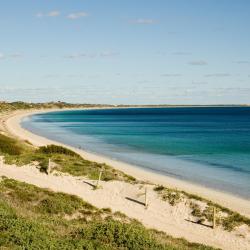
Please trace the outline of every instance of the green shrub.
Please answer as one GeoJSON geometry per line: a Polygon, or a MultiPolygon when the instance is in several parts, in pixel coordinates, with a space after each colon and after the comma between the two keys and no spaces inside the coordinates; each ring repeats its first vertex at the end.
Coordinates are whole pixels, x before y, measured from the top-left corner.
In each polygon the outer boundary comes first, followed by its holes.
{"type": "Polygon", "coordinates": [[[7,198],[11,203],[20,204],[24,207],[29,207],[31,211],[32,209],[37,212],[50,215],[53,214],[67,214],[69,215],[81,209],[96,210],[96,208],[80,199],[80,198],[74,195],[65,194],[60,192],[56,193],[49,191],[45,189],[40,189],[33,185],[27,184],[23,182],[18,182],[14,180],[10,179],[5,179],[0,182],[0,195],[3,191],[3,196],[7,198]]]}
{"type": "Polygon", "coordinates": [[[0,247],[7,247],[11,249],[50,249],[50,246],[53,246],[54,242],[51,239],[51,233],[44,227],[32,221],[32,222],[23,218],[17,216],[14,212],[12,208],[7,205],[7,204],[0,200],[0,247]]]}
{"type": "Polygon", "coordinates": [[[191,214],[195,217],[202,217],[203,215],[203,214],[199,205],[195,203],[191,202],[190,205],[190,207],[192,210],[191,214]]]}
{"type": "Polygon", "coordinates": [[[154,191],[158,192],[161,196],[161,197],[164,201],[168,201],[170,205],[174,206],[175,205],[182,201],[182,196],[180,192],[178,190],[174,189],[167,188],[161,185],[160,186],[156,186],[154,189],[154,191]]]}
{"type": "Polygon", "coordinates": [[[73,156],[80,157],[78,154],[71,150],[61,146],[54,145],[52,144],[53,145],[44,146],[39,148],[38,151],[39,153],[50,154],[61,154],[73,156]]]}
{"type": "Polygon", "coordinates": [[[49,195],[45,198],[40,201],[38,207],[39,211],[44,213],[55,214],[66,214],[70,215],[74,213],[76,211],[84,207],[84,203],[81,199],[76,196],[72,195],[68,195],[63,193],[58,193],[52,194],[54,193],[49,193],[49,195]]]}
{"type": "Polygon", "coordinates": [[[244,217],[236,213],[233,213],[231,214],[226,217],[222,219],[222,224],[225,229],[229,231],[231,231],[237,226],[241,225],[242,224],[247,222],[244,221],[244,217]]]}
{"type": "Polygon", "coordinates": [[[22,149],[17,143],[17,141],[11,138],[4,135],[0,134],[0,152],[5,154],[14,155],[20,155],[22,153],[22,149]]]}
{"type": "Polygon", "coordinates": [[[84,238],[91,241],[98,242],[102,244],[106,244],[111,247],[115,249],[139,249],[137,250],[144,249],[166,249],[163,244],[158,243],[149,231],[145,229],[142,225],[134,223],[128,224],[117,221],[110,220],[103,222],[93,222],[87,227],[83,227],[82,229],[78,229],[74,234],[74,238],[75,237],[79,239],[84,238]]]}

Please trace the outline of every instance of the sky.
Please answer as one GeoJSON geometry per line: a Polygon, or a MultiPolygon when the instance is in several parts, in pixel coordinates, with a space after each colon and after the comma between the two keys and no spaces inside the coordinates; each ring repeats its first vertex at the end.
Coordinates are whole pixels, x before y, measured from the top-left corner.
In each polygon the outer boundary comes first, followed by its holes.
{"type": "Polygon", "coordinates": [[[250,104],[250,0],[244,0],[58,0],[2,0],[0,4],[0,100],[11,101],[43,102],[50,101],[64,101],[76,103],[137,104],[250,104]]]}

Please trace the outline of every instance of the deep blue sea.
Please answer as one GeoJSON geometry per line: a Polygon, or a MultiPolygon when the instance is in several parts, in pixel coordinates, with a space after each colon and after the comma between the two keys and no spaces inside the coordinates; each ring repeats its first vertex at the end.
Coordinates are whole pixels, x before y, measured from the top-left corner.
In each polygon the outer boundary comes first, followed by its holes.
{"type": "Polygon", "coordinates": [[[134,164],[140,167],[166,175],[174,177],[238,195],[250,199],[250,107],[193,107],[183,108],[131,108],[117,109],[70,111],[54,112],[34,115],[23,120],[22,126],[35,133],[88,151],[104,155],[114,159],[134,164]]]}

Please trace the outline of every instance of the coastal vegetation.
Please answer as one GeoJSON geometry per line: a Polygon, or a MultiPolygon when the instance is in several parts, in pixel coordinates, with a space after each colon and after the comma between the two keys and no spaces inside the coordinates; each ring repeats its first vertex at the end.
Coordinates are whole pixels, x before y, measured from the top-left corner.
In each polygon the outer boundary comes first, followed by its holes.
{"type": "Polygon", "coordinates": [[[62,193],[57,193],[31,185],[3,177],[0,183],[0,248],[4,249],[102,249],[153,249],[190,250],[194,249],[205,250],[213,249],[213,248],[198,244],[190,243],[183,239],[176,239],[168,236],[164,233],[153,230],[147,229],[140,223],[127,217],[119,212],[114,213],[109,209],[99,209],[87,203],[75,196],[62,193]]]}
{"type": "Polygon", "coordinates": [[[103,106],[107,107],[111,107],[114,105],[104,105],[94,104],[96,105],[90,104],[72,104],[64,102],[56,102],[40,103],[36,103],[16,102],[1,102],[0,100],[0,113],[3,112],[13,111],[18,110],[39,109],[53,109],[72,108],[84,108],[99,107],[103,107],[103,106]]]}
{"type": "Polygon", "coordinates": [[[20,155],[22,152],[22,147],[19,145],[18,141],[7,136],[0,134],[0,152],[4,154],[15,156],[20,155]]]}
{"type": "Polygon", "coordinates": [[[102,180],[105,181],[117,180],[129,182],[133,183],[137,182],[135,178],[126,174],[107,165],[89,161],[84,159],[79,155],[71,150],[64,147],[55,145],[51,145],[44,147],[37,148],[33,147],[30,143],[26,141],[22,141],[0,134],[0,151],[5,157],[6,163],[11,164],[15,164],[21,166],[33,163],[39,167],[40,171],[47,173],[48,169],[48,165],[49,159],[54,163],[53,170],[61,172],[70,174],[74,176],[83,176],[89,178],[93,180],[97,180],[101,170],[103,171],[102,180]]]}
{"type": "Polygon", "coordinates": [[[110,107],[118,107],[122,108],[131,107],[138,107],[136,108],[145,107],[155,107],[153,108],[160,107],[158,108],[167,107],[219,107],[237,107],[239,106],[246,107],[250,105],[232,105],[234,104],[228,105],[166,105],[168,104],[160,105],[121,105],[99,104],[75,104],[58,101],[58,102],[37,103],[17,102],[8,102],[0,101],[0,113],[3,112],[13,111],[18,110],[39,109],[60,109],[67,108],[71,109],[76,108],[90,108],[97,107],[95,108],[110,107]]]}
{"type": "Polygon", "coordinates": [[[201,224],[206,223],[211,224],[213,220],[213,209],[216,208],[216,224],[221,225],[224,229],[228,231],[232,231],[236,227],[245,224],[250,226],[250,219],[240,214],[213,202],[199,196],[187,193],[187,192],[175,189],[168,188],[163,186],[156,186],[154,189],[164,201],[168,202],[170,205],[174,206],[181,202],[188,204],[191,210],[191,215],[195,218],[197,223],[201,224]]]}

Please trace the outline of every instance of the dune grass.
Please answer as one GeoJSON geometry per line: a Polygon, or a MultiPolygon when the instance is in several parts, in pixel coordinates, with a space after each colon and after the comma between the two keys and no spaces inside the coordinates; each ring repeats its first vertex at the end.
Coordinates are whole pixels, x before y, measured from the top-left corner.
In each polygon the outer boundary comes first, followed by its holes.
{"type": "Polygon", "coordinates": [[[41,171],[47,173],[48,164],[49,158],[55,165],[52,169],[60,172],[69,174],[75,176],[81,176],[86,177],[93,180],[97,180],[99,175],[100,171],[103,170],[102,179],[104,181],[108,181],[115,180],[124,181],[132,183],[136,183],[136,179],[128,175],[105,164],[102,164],[86,160],[79,156],[75,155],[71,155],[60,153],[43,153],[39,150],[33,151],[28,150],[19,155],[6,155],[5,158],[6,163],[11,164],[15,164],[21,166],[29,164],[33,162],[37,162],[41,171]]]}
{"type": "Polygon", "coordinates": [[[0,134],[0,153],[4,154],[13,155],[20,155],[22,152],[22,148],[15,139],[13,139],[2,134],[0,134]]]}
{"type": "Polygon", "coordinates": [[[15,164],[21,166],[29,164],[33,162],[37,162],[41,171],[47,173],[48,164],[49,158],[55,163],[55,167],[53,169],[61,172],[70,174],[74,176],[83,176],[97,181],[100,171],[103,170],[102,179],[104,181],[108,181],[115,180],[124,181],[132,183],[136,183],[136,179],[133,177],[126,174],[107,165],[89,161],[84,159],[79,155],[73,151],[64,147],[55,145],[50,145],[38,148],[39,149],[34,148],[30,143],[26,141],[22,141],[0,134],[0,153],[4,155],[6,163],[11,164],[15,164]]]}
{"type": "Polygon", "coordinates": [[[222,206],[211,201],[196,195],[190,194],[184,191],[169,188],[162,186],[156,186],[154,189],[160,196],[163,200],[168,202],[170,205],[174,206],[181,202],[186,201],[184,202],[188,203],[191,210],[191,214],[199,220],[197,221],[201,223],[206,220],[211,223],[213,220],[213,209],[215,206],[217,213],[217,217],[216,221],[217,225],[221,225],[224,229],[231,232],[234,228],[243,224],[250,226],[250,219],[244,216],[240,215],[240,214],[222,206]],[[203,202],[205,205],[205,209],[202,209],[197,202],[203,202]]]}
{"type": "Polygon", "coordinates": [[[198,244],[190,243],[183,239],[176,239],[166,235],[165,233],[147,229],[137,221],[133,220],[118,212],[112,213],[110,209],[99,209],[85,202],[76,196],[54,192],[10,179],[2,178],[0,185],[0,248],[3,249],[105,249],[156,249],[189,250],[193,249],[208,250],[213,248],[198,244]]]}
{"type": "Polygon", "coordinates": [[[60,154],[67,155],[71,156],[80,157],[78,154],[71,150],[61,146],[55,145],[46,145],[48,146],[43,146],[38,149],[37,151],[38,153],[51,154],[60,154]]]}

